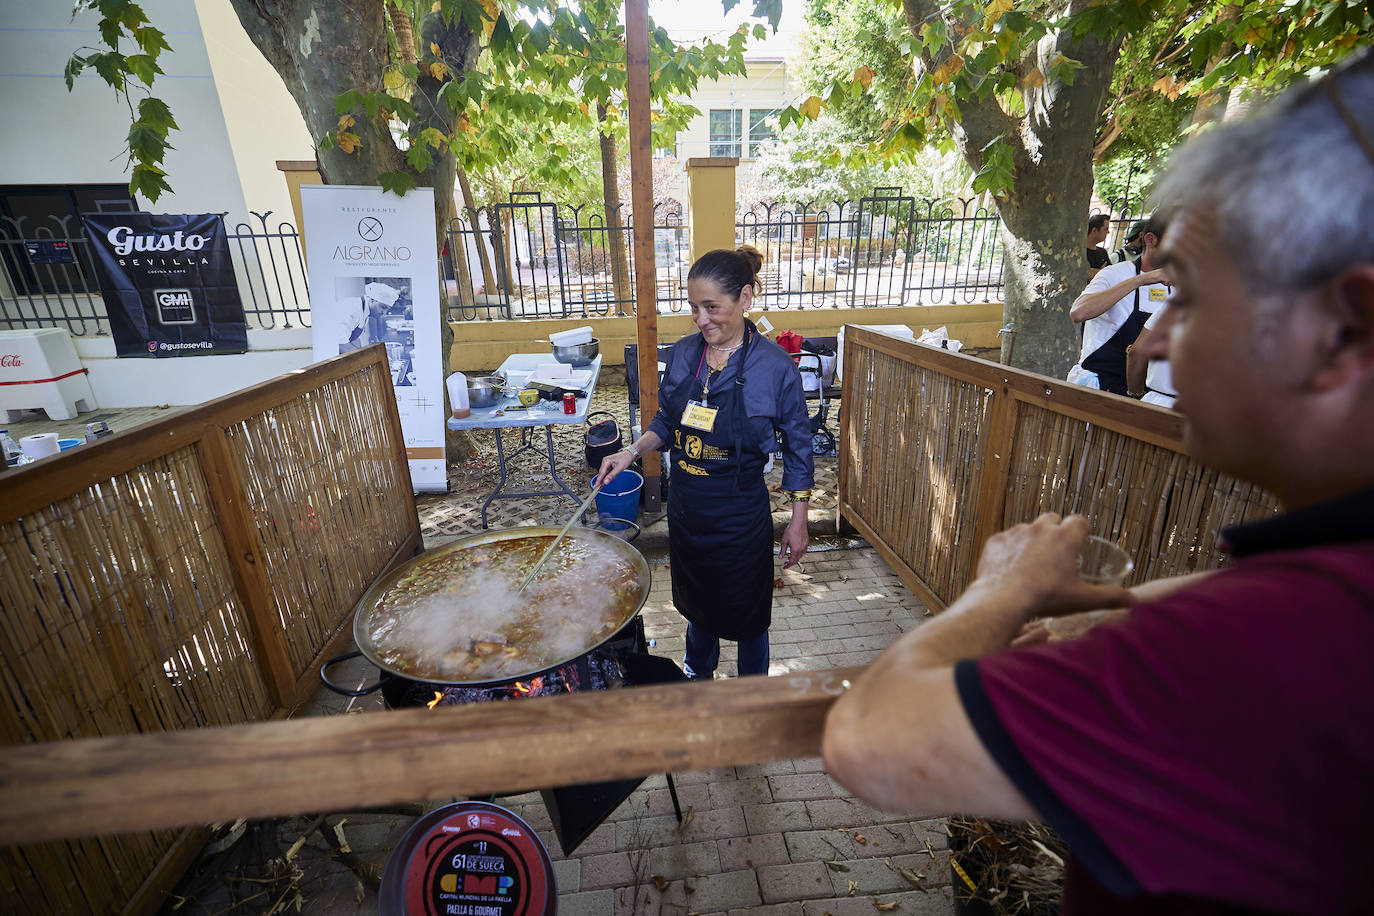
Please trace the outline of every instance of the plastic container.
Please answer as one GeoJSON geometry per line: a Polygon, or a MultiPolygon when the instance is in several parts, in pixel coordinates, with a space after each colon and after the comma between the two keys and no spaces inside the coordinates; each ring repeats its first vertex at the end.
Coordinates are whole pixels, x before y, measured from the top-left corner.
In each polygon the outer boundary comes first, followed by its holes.
{"type": "Polygon", "coordinates": [[[549,335],[549,339],[552,345],[563,347],[591,342],[593,335],[593,330],[591,326],[584,326],[554,333],[549,335]]]}
{"type": "Polygon", "coordinates": [[[597,515],[603,519],[607,516],[638,523],[640,496],[643,485],[643,475],[630,469],[625,469],[604,485],[596,497],[597,515]]]}
{"type": "Polygon", "coordinates": [[[460,372],[454,372],[446,379],[453,418],[459,419],[467,418],[470,414],[466,376],[460,372]]]}
{"type": "Polygon", "coordinates": [[[84,440],[80,438],[59,438],[58,443],[60,451],[66,451],[76,447],[82,444],[84,440]]]}

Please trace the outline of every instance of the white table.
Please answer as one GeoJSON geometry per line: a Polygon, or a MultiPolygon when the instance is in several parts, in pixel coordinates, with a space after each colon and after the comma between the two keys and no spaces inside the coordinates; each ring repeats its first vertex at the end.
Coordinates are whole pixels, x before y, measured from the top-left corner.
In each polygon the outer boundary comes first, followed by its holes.
{"type": "MultiPolygon", "coordinates": [[[[558,476],[552,433],[553,426],[585,423],[603,360],[599,354],[587,368],[591,373],[590,381],[579,390],[585,391],[585,396],[576,399],[576,412],[565,414],[561,401],[538,401],[534,407],[524,408],[513,393],[492,407],[472,409],[470,416],[462,419],[450,418],[447,422],[448,428],[454,430],[489,429],[494,431],[498,453],[499,482],[481,506],[482,529],[487,529],[487,509],[494,500],[564,495],[580,506],[584,498],[558,476]],[[509,463],[527,452],[546,453],[551,477],[559,489],[536,491],[504,492],[509,463]],[[504,451],[501,429],[518,428],[522,431],[520,446],[508,455],[504,451]],[[534,441],[534,429],[543,426],[545,431],[546,449],[541,449],[534,441]]],[[[497,370],[507,377],[507,390],[515,393],[538,365],[555,361],[550,353],[538,354],[515,354],[507,358],[497,370]]]]}

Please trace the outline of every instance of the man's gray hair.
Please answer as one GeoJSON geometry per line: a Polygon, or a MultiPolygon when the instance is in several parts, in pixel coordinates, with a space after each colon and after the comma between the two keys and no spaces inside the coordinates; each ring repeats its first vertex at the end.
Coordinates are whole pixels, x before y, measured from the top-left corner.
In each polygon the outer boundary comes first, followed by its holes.
{"type": "Polygon", "coordinates": [[[1316,82],[1288,91],[1249,117],[1225,124],[1184,145],[1172,158],[1152,196],[1166,217],[1184,207],[1203,207],[1214,218],[1216,235],[1244,277],[1251,294],[1299,290],[1319,285],[1356,263],[1374,263],[1374,135],[1374,55],[1366,53],[1329,75],[1331,88],[1316,82]],[[1344,112],[1331,98],[1330,88],[1343,103],[1344,112]]]}

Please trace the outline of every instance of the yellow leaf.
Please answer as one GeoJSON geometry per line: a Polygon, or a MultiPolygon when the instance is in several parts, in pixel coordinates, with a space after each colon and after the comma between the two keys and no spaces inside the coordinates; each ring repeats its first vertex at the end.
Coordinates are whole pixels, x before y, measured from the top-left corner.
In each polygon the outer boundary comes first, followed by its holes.
{"type": "Polygon", "coordinates": [[[822,100],[817,96],[811,96],[802,103],[798,110],[809,119],[814,121],[818,118],[822,105],[822,100]]]}
{"type": "Polygon", "coordinates": [[[499,17],[500,10],[496,0],[481,0],[484,16],[489,20],[493,22],[499,17]]]}
{"type": "Polygon", "coordinates": [[[1014,0],[991,0],[988,5],[985,16],[984,27],[985,30],[990,30],[995,23],[1007,12],[1011,11],[1014,5],[1014,0]]]}
{"type": "Polygon", "coordinates": [[[384,88],[391,92],[395,92],[405,84],[405,75],[398,70],[393,69],[387,71],[384,75],[384,88]]]}
{"type": "Polygon", "coordinates": [[[433,56],[437,57],[441,56],[441,50],[437,43],[431,42],[429,46],[430,51],[433,56]]]}
{"type": "Polygon", "coordinates": [[[953,54],[932,73],[933,84],[937,86],[948,83],[962,70],[965,61],[961,55],[953,54]]]}
{"type": "Polygon", "coordinates": [[[1155,91],[1164,95],[1172,101],[1177,99],[1180,94],[1180,89],[1172,76],[1166,75],[1155,82],[1151,88],[1155,91]]]}
{"type": "Polygon", "coordinates": [[[1034,89],[1043,86],[1044,82],[1044,76],[1038,68],[1032,67],[1030,71],[1025,74],[1021,80],[1021,86],[1024,88],[1034,89]]]}
{"type": "Polygon", "coordinates": [[[357,135],[347,132],[340,132],[336,138],[337,146],[346,154],[352,154],[358,147],[360,143],[360,139],[357,135]]]}
{"type": "Polygon", "coordinates": [[[447,76],[448,70],[446,64],[442,61],[435,61],[430,63],[428,69],[432,76],[437,80],[443,80],[447,76]]]}
{"type": "Polygon", "coordinates": [[[854,76],[854,81],[860,83],[865,90],[869,88],[876,74],[874,70],[865,65],[856,70],[854,76]]]}
{"type": "Polygon", "coordinates": [[[589,106],[584,102],[578,104],[579,110],[583,116],[589,116],[589,106]]]}
{"type": "Polygon", "coordinates": [[[345,113],[339,117],[337,126],[339,131],[345,131],[356,123],[352,115],[345,113]]]}
{"type": "Polygon", "coordinates": [[[877,903],[875,900],[874,907],[880,911],[891,911],[897,908],[897,902],[893,901],[882,903],[877,903]]]}
{"type": "Polygon", "coordinates": [[[608,117],[613,117],[619,115],[619,110],[617,106],[613,104],[608,104],[606,107],[606,113],[608,117]]]}
{"type": "Polygon", "coordinates": [[[1269,29],[1264,27],[1251,27],[1246,30],[1242,40],[1244,44],[1251,45],[1256,45],[1261,43],[1269,36],[1269,29]]]}
{"type": "Polygon", "coordinates": [[[475,134],[476,130],[469,120],[466,115],[462,115],[458,124],[458,129],[463,132],[469,135],[475,134]]]}

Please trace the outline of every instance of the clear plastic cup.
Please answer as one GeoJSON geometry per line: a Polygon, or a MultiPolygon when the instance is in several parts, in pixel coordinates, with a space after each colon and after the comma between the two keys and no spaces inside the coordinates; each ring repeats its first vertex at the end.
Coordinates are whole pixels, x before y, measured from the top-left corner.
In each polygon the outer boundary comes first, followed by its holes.
{"type": "Polygon", "coordinates": [[[1083,581],[1097,585],[1120,585],[1134,568],[1134,563],[1130,555],[1115,543],[1099,536],[1090,535],[1086,537],[1078,558],[1079,574],[1083,581]]]}

